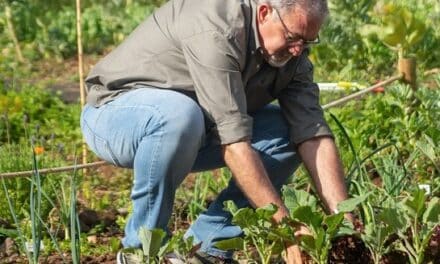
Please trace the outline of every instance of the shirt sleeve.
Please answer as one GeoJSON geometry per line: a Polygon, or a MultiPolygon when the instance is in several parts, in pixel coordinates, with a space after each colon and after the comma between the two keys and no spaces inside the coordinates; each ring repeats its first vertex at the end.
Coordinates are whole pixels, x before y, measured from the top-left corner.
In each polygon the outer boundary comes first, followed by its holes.
{"type": "Polygon", "coordinates": [[[290,136],[291,142],[298,144],[312,138],[322,136],[329,136],[333,137],[331,130],[324,118],[323,110],[320,105],[319,100],[319,88],[317,84],[313,82],[313,66],[306,53],[301,56],[297,66],[296,71],[292,79],[285,90],[284,88],[278,98],[282,111],[288,122],[290,129],[290,136]]]}
{"type": "Polygon", "coordinates": [[[202,109],[207,117],[215,124],[214,133],[217,133],[221,144],[229,144],[252,138],[252,119],[247,113],[246,99],[240,70],[244,63],[243,49],[236,42],[235,38],[229,37],[221,33],[214,31],[209,31],[197,34],[183,40],[182,43],[182,48],[194,86],[197,98],[202,109]]]}

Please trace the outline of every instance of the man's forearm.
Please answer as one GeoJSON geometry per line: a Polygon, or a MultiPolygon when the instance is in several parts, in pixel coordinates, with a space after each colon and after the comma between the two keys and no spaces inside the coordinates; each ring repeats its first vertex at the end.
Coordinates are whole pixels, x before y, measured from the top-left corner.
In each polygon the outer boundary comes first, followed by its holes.
{"type": "Polygon", "coordinates": [[[254,207],[261,207],[272,203],[278,206],[279,209],[274,216],[274,220],[280,221],[289,214],[283,203],[278,193],[273,186],[268,176],[259,156],[252,148],[250,142],[239,142],[234,144],[224,145],[223,152],[226,165],[230,168],[234,176],[234,178],[238,186],[249,200],[254,207]]]}
{"type": "Polygon", "coordinates": [[[320,196],[330,212],[335,212],[338,203],[348,198],[347,190],[344,179],[344,174],[340,158],[335,144],[332,138],[328,137],[318,137],[306,141],[300,144],[298,147],[299,152],[304,163],[312,178],[319,196],[320,196]]]}

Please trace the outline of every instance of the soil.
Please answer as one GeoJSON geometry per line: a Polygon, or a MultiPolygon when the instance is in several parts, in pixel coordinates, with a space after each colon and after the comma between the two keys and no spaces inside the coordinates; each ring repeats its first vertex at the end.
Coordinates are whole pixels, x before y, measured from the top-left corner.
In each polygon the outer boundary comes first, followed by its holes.
{"type": "Polygon", "coordinates": [[[440,264],[440,225],[437,225],[435,228],[427,248],[425,252],[425,260],[428,261],[432,261],[433,264],[440,264]]]}
{"type": "MultiPolygon", "coordinates": [[[[0,248],[0,264],[29,263],[26,257],[22,255],[18,254],[17,246],[13,240],[9,239],[4,242],[0,248]],[[5,252],[4,250],[8,250],[5,252]]],[[[80,263],[85,264],[114,264],[116,261],[116,254],[111,252],[100,255],[92,256],[81,256],[80,263]]],[[[72,263],[71,255],[66,255],[62,257],[56,253],[48,256],[40,256],[38,263],[45,264],[53,264],[68,263],[72,263]]],[[[104,234],[100,236],[99,243],[105,240],[108,240],[108,234],[104,234]]]]}
{"type": "Polygon", "coordinates": [[[410,263],[409,260],[408,255],[404,252],[396,250],[395,250],[386,254],[381,258],[380,263],[385,264],[405,264],[410,263]]]}
{"type": "MultiPolygon", "coordinates": [[[[99,247],[108,246],[109,250],[108,252],[100,255],[92,256],[81,256],[81,260],[80,263],[92,264],[96,264],[100,263],[105,264],[115,263],[116,256],[115,253],[110,251],[110,247],[111,239],[116,237],[119,241],[122,236],[122,232],[116,224],[116,220],[118,213],[114,210],[107,210],[99,212],[86,208],[83,208],[79,213],[80,224],[83,231],[91,229],[98,226],[102,226],[99,231],[94,234],[87,237],[89,247],[94,247],[95,245],[99,245],[99,247]]],[[[27,258],[19,253],[17,243],[11,238],[6,238],[0,245],[0,264],[24,263],[28,263],[27,258]]],[[[56,252],[55,252],[48,256],[40,256],[38,263],[51,264],[68,263],[72,263],[71,256],[67,255],[62,257],[56,252]]],[[[63,240],[64,233],[62,231],[57,235],[59,240],[63,240]]]]}
{"type": "Polygon", "coordinates": [[[336,238],[332,241],[332,246],[329,253],[328,260],[328,264],[368,264],[373,263],[370,252],[361,239],[355,236],[351,235],[349,236],[343,236],[336,238]]]}

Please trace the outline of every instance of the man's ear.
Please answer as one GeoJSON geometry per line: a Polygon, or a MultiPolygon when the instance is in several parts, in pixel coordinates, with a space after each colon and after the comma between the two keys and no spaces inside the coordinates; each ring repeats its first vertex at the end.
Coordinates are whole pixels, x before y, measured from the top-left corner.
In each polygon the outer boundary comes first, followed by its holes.
{"type": "Polygon", "coordinates": [[[258,5],[257,9],[257,13],[258,23],[261,24],[265,23],[266,22],[271,18],[272,8],[272,7],[265,3],[258,5]]]}

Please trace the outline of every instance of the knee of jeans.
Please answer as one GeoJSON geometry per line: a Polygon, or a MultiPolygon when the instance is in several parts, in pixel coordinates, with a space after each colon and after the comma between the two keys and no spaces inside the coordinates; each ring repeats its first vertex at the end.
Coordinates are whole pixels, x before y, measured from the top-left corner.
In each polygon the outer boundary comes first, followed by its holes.
{"type": "Polygon", "coordinates": [[[200,147],[203,141],[204,133],[205,135],[204,117],[201,109],[196,103],[191,100],[191,103],[182,104],[179,108],[179,110],[174,112],[170,118],[166,122],[165,126],[171,134],[172,133],[174,138],[182,143],[194,144],[200,147]]]}

